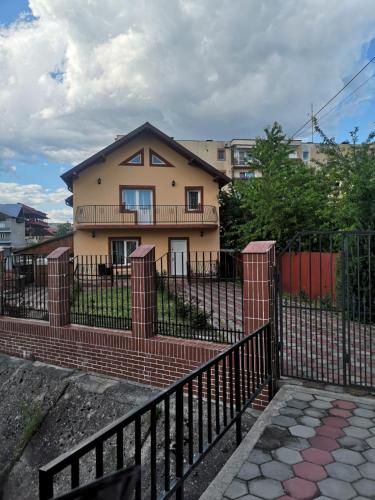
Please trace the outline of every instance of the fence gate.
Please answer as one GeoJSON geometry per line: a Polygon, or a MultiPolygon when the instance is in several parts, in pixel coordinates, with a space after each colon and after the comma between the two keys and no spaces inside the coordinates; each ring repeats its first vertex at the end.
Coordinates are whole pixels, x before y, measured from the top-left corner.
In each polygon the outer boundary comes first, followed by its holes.
{"type": "Polygon", "coordinates": [[[375,388],[375,288],[375,231],[358,232],[306,232],[297,234],[278,256],[277,283],[277,302],[278,330],[280,350],[280,369],[281,375],[334,384],[358,386],[370,388],[375,388]]]}

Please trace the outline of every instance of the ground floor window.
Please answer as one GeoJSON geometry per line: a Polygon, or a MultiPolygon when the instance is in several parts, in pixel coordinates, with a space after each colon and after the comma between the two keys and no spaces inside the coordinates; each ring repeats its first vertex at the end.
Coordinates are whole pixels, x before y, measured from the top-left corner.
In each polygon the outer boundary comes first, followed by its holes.
{"type": "Polygon", "coordinates": [[[112,261],[114,265],[130,265],[129,257],[134,250],[136,249],[139,244],[139,240],[132,238],[124,238],[120,239],[111,239],[111,251],[112,261]]]}

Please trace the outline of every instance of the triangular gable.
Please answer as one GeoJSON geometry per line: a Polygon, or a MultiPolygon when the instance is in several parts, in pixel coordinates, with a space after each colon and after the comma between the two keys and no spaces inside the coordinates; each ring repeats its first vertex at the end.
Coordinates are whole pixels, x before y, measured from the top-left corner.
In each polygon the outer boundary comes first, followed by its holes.
{"type": "Polygon", "coordinates": [[[124,165],[131,166],[143,166],[144,164],[144,150],[142,147],[142,149],[133,154],[120,163],[119,165],[124,166],[124,165]]]}
{"type": "Polygon", "coordinates": [[[188,160],[189,164],[202,169],[211,175],[214,179],[221,187],[230,182],[230,178],[179,143],[152,125],[147,122],[90,157],[60,176],[66,182],[68,189],[72,190],[73,181],[79,173],[96,163],[105,161],[108,155],[120,148],[142,134],[151,134],[180,154],[188,160]]]}

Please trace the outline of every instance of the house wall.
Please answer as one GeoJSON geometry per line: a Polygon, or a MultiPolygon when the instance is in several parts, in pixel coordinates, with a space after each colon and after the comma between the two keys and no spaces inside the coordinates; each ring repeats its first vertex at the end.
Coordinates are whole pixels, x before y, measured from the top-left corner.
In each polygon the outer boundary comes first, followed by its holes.
{"type": "MultiPolygon", "coordinates": [[[[185,205],[185,186],[203,186],[203,205],[214,205],[219,212],[218,202],[219,186],[212,176],[198,167],[189,165],[188,160],[183,157],[156,138],[149,137],[139,137],[110,155],[105,161],[92,166],[80,173],[78,178],[74,180],[73,186],[74,196],[74,208],[83,205],[120,205],[120,186],[155,186],[154,205],[185,205]],[[119,164],[144,147],[144,166],[120,166],[119,164]],[[149,165],[149,148],[151,148],[174,166],[172,167],[155,167],[149,165]],[[175,180],[175,188],[171,185],[175,180]],[[101,183],[96,182],[101,178],[101,183]]],[[[167,230],[155,228],[142,229],[140,226],[129,229],[95,229],[95,238],[92,237],[92,230],[80,230],[77,224],[74,239],[75,255],[108,254],[108,237],[141,237],[142,244],[154,243],[157,248],[157,257],[168,250],[168,237],[190,237],[190,250],[219,250],[219,228],[203,231],[203,238],[200,228],[189,230],[177,226],[167,230]]]]}
{"type": "Polygon", "coordinates": [[[75,255],[109,255],[109,237],[125,238],[126,237],[135,237],[140,238],[140,244],[151,244],[156,246],[155,254],[157,259],[168,252],[168,238],[189,238],[189,248],[191,252],[196,251],[218,251],[220,247],[219,234],[218,230],[203,230],[203,237],[200,230],[172,229],[167,229],[161,230],[157,229],[139,230],[136,226],[134,229],[124,230],[119,229],[95,230],[95,237],[92,236],[92,231],[86,230],[81,230],[76,232],[74,238],[74,245],[75,255]]]}

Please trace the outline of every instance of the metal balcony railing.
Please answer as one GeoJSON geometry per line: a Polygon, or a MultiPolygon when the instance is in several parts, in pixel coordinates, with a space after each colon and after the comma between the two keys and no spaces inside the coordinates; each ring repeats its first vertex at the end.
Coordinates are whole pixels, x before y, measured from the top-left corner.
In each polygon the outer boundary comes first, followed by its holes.
{"type": "Polygon", "coordinates": [[[100,225],[105,224],[134,225],[156,225],[160,224],[167,225],[189,225],[193,224],[200,225],[218,224],[218,215],[216,207],[211,205],[204,205],[195,210],[190,210],[184,205],[133,205],[129,208],[122,205],[85,205],[79,206],[75,209],[74,220],[76,224],[100,225]]]}

